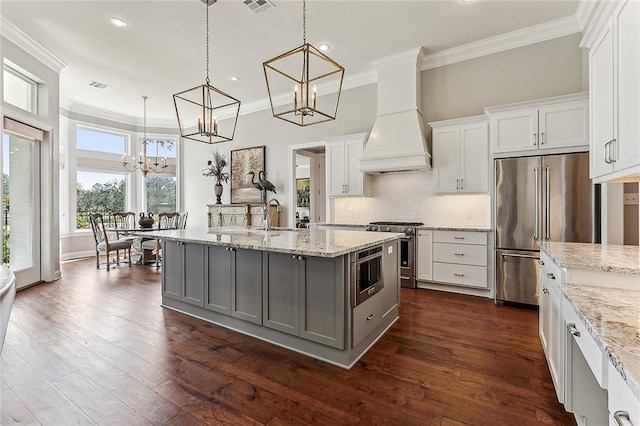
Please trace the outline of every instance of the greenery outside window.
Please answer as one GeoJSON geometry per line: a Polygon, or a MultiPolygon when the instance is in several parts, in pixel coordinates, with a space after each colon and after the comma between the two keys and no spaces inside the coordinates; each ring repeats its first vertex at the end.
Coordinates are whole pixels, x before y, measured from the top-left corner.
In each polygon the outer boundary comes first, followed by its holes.
{"type": "Polygon", "coordinates": [[[164,212],[173,212],[177,210],[176,195],[176,177],[163,174],[149,174],[146,179],[147,206],[146,211],[154,213],[154,215],[164,212]]]}

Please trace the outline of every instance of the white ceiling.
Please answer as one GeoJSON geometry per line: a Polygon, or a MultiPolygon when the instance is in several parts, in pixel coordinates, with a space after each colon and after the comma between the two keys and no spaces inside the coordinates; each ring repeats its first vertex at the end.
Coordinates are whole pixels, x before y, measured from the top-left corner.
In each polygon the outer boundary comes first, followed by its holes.
{"type": "MultiPolygon", "coordinates": [[[[111,1],[1,0],[0,14],[67,64],[61,75],[61,96],[67,103],[83,105],[138,118],[142,116],[142,95],[148,95],[148,119],[165,120],[175,119],[172,94],[205,82],[205,4],[198,0],[158,1],[111,1]],[[118,29],[107,21],[113,15],[128,21],[129,27],[118,29]],[[101,90],[87,86],[93,80],[108,84],[108,89],[101,90]]],[[[328,42],[333,48],[326,54],[346,68],[345,78],[371,70],[370,61],[422,45],[427,54],[575,14],[578,0],[478,0],[467,2],[456,0],[428,1],[308,0],[307,5],[307,39],[312,45],[328,42]]],[[[210,8],[211,54],[211,84],[241,100],[243,105],[267,98],[262,67],[264,61],[302,44],[302,1],[272,0],[275,6],[259,14],[253,12],[239,0],[220,0],[210,8]],[[236,83],[230,80],[231,76],[240,77],[236,83]]]]}

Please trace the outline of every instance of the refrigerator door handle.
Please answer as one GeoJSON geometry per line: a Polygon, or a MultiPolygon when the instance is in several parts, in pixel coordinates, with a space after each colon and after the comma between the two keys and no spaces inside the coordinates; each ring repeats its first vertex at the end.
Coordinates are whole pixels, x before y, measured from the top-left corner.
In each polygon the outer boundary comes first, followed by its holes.
{"type": "Polygon", "coordinates": [[[534,240],[538,240],[539,234],[538,236],[539,230],[539,207],[538,202],[539,204],[538,191],[538,168],[534,166],[534,225],[534,237],[533,235],[534,240]]]}
{"type": "Polygon", "coordinates": [[[550,167],[546,166],[545,170],[546,174],[545,179],[546,180],[545,185],[546,186],[545,191],[545,239],[548,240],[550,239],[550,167]]]}

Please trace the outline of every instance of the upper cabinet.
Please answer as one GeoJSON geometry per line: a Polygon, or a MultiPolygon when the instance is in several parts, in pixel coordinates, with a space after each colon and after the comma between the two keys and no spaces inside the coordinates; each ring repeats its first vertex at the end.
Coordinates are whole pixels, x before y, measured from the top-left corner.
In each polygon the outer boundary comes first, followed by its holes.
{"type": "Polygon", "coordinates": [[[484,115],[466,118],[429,123],[433,130],[433,164],[435,192],[439,194],[458,193],[488,193],[488,123],[484,115]]]}
{"type": "Polygon", "coordinates": [[[588,93],[575,94],[495,107],[486,108],[490,121],[490,136],[492,153],[496,154],[505,153],[520,153],[525,151],[548,150],[556,148],[563,148],[588,147],[588,93]]]}
{"type": "Polygon", "coordinates": [[[328,190],[328,196],[332,197],[345,196],[364,196],[366,189],[366,176],[359,169],[359,160],[362,155],[367,133],[360,133],[330,139],[326,141],[327,186],[328,190]]]}
{"type": "Polygon", "coordinates": [[[640,174],[640,78],[640,3],[636,1],[623,0],[616,3],[604,1],[596,12],[593,22],[583,40],[583,46],[589,48],[589,54],[591,141],[590,150],[591,178],[598,182],[604,182],[617,179],[624,180],[636,180],[640,174]]]}

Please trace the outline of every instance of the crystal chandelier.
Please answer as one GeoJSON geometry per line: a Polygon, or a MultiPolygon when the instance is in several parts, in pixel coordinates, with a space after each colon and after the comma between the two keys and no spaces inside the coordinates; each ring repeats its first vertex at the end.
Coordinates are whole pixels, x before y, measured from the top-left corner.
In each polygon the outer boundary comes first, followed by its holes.
{"type": "Polygon", "coordinates": [[[146,105],[148,97],[143,95],[144,113],[143,124],[144,130],[143,137],[141,141],[142,148],[137,161],[133,155],[130,163],[124,153],[122,157],[122,166],[129,172],[140,170],[145,178],[149,172],[154,173],[163,173],[167,167],[166,161],[166,157],[159,158],[158,153],[158,146],[167,143],[173,144],[173,141],[169,140],[165,141],[161,140],[149,140],[147,137],[147,127],[146,123],[147,111],[146,105]],[[147,151],[149,142],[155,142],[156,146],[156,154],[153,160],[147,156],[147,151]]]}
{"type": "Polygon", "coordinates": [[[220,90],[210,85],[209,72],[209,6],[214,4],[217,0],[201,0],[206,6],[206,78],[205,83],[173,95],[177,118],[181,137],[210,144],[233,140],[240,108],[240,101],[220,90]]]}
{"type": "Polygon", "coordinates": [[[306,0],[303,0],[303,45],[264,62],[263,66],[268,93],[273,116],[302,127],[336,119],[337,111],[344,74],[344,68],[306,41],[306,0]],[[323,92],[322,99],[318,96],[323,92]]]}

